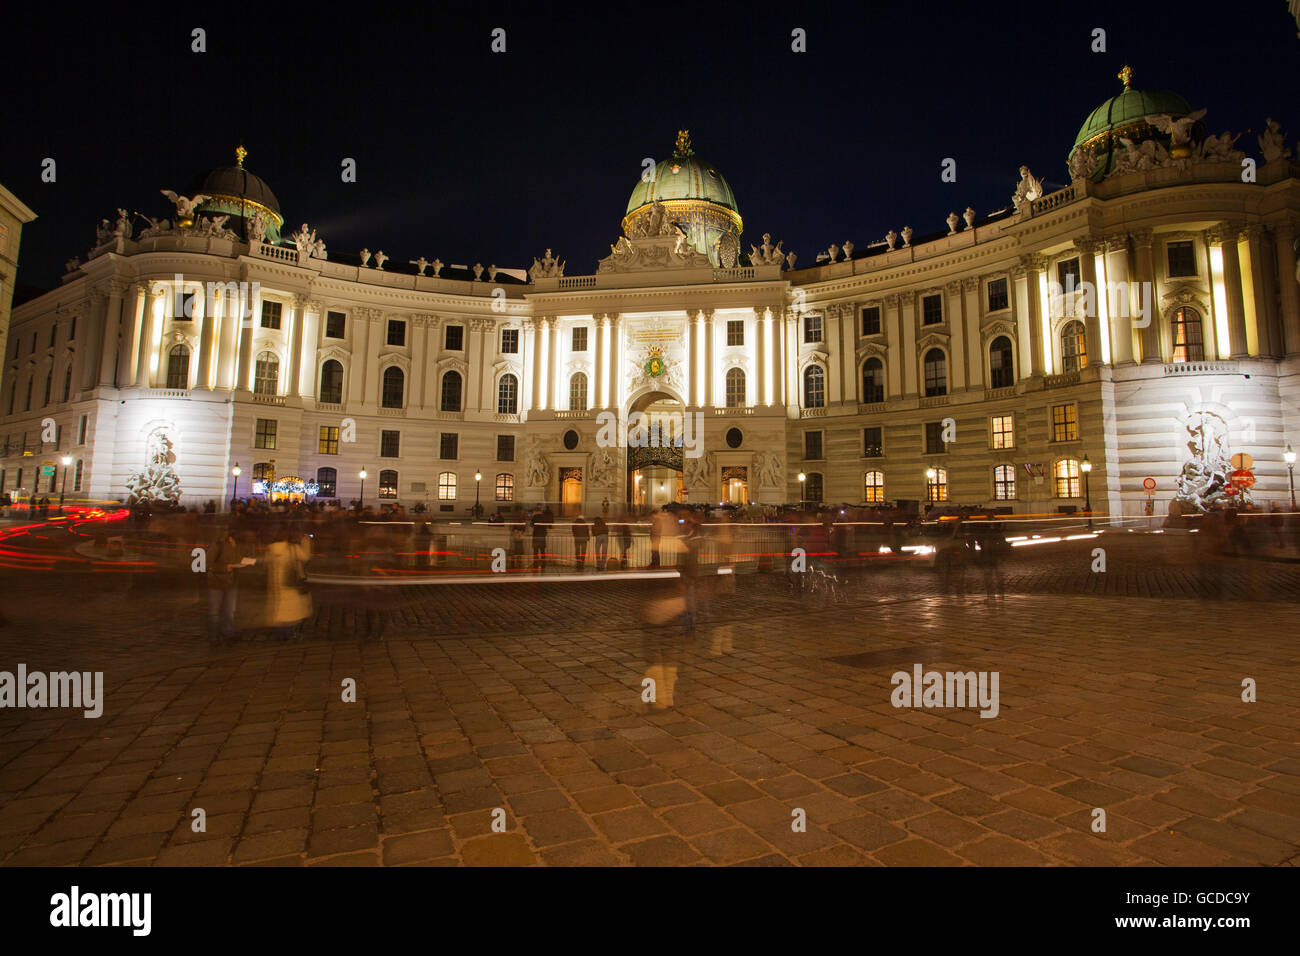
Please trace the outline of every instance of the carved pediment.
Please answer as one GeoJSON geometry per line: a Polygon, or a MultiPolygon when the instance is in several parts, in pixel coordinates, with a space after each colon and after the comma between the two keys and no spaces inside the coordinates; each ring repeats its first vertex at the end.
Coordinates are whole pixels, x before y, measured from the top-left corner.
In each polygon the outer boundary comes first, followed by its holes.
{"type": "Polygon", "coordinates": [[[950,337],[947,333],[932,331],[920,339],[917,343],[918,350],[925,350],[934,347],[948,348],[950,337]]]}
{"type": "Polygon", "coordinates": [[[333,359],[346,366],[350,360],[350,351],[340,346],[331,346],[326,348],[318,350],[317,357],[318,362],[322,364],[326,361],[333,359]]]}
{"type": "Polygon", "coordinates": [[[981,337],[985,344],[989,343],[996,337],[1006,335],[1015,343],[1016,333],[1016,328],[1013,322],[1003,319],[999,319],[988,322],[981,327],[981,337]]]}
{"type": "Polygon", "coordinates": [[[379,366],[381,370],[390,365],[396,365],[401,367],[405,373],[409,374],[411,363],[409,356],[394,350],[388,350],[381,353],[378,357],[379,366]]]}
{"type": "Polygon", "coordinates": [[[887,348],[884,343],[877,341],[865,341],[860,343],[856,351],[856,357],[858,365],[867,358],[872,356],[884,359],[887,355],[887,348]]]}
{"type": "Polygon", "coordinates": [[[597,273],[613,272],[617,273],[660,270],[674,270],[711,267],[710,260],[694,248],[684,234],[647,236],[633,239],[622,237],[611,248],[611,254],[598,262],[597,273]]]}
{"type": "Polygon", "coordinates": [[[468,366],[466,361],[458,357],[449,355],[441,359],[437,362],[435,368],[440,376],[447,371],[452,370],[460,372],[463,377],[467,372],[468,366]]]}
{"type": "Polygon", "coordinates": [[[1169,289],[1161,295],[1162,308],[1167,309],[1190,305],[1200,308],[1205,308],[1206,294],[1198,284],[1192,283],[1182,283],[1169,289]]]}

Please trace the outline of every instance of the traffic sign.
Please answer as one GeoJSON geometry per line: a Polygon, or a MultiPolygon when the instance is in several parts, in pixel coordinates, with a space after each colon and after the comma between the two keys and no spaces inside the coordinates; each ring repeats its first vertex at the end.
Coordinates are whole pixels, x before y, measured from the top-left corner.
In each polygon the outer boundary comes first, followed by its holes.
{"type": "Polygon", "coordinates": [[[1154,492],[1157,486],[1156,480],[1152,477],[1147,477],[1143,479],[1143,486],[1147,493],[1150,494],[1154,492]]]}
{"type": "Polygon", "coordinates": [[[1238,488],[1250,488],[1256,483],[1256,479],[1253,473],[1249,469],[1243,468],[1239,468],[1231,473],[1230,478],[1232,485],[1238,488]]]}
{"type": "Polygon", "coordinates": [[[1254,460],[1250,454],[1244,453],[1238,453],[1232,456],[1230,461],[1234,469],[1243,470],[1249,470],[1253,468],[1254,460]]]}

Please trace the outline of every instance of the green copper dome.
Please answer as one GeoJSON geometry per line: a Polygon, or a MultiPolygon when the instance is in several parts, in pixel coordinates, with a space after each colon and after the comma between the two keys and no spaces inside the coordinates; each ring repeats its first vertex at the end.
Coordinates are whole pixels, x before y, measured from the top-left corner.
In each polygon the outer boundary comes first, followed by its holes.
{"type": "Polygon", "coordinates": [[[650,181],[639,181],[630,198],[625,212],[630,213],[642,206],[658,201],[677,200],[702,200],[712,202],[738,212],[734,195],[727,181],[716,168],[693,156],[680,158],[675,157],[659,162],[650,181]]]}
{"type": "Polygon", "coordinates": [[[1146,117],[1163,114],[1179,117],[1192,112],[1190,104],[1181,96],[1171,91],[1143,91],[1130,88],[1133,71],[1127,67],[1119,74],[1125,83],[1125,89],[1119,94],[1108,99],[1092,111],[1082,126],[1073,145],[1077,147],[1113,130],[1118,130],[1138,123],[1146,117]]]}

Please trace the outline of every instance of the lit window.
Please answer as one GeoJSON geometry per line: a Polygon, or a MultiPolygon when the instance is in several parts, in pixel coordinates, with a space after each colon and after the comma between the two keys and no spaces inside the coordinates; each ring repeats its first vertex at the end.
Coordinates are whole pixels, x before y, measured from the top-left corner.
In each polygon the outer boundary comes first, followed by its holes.
{"type": "Polygon", "coordinates": [[[395,470],[388,469],[380,471],[379,478],[379,499],[396,499],[398,495],[398,472],[395,470]]]}
{"type": "Polygon", "coordinates": [[[319,426],[319,444],[318,449],[320,454],[338,455],[339,451],[340,430],[338,426],[319,426]]]}
{"type": "Polygon", "coordinates": [[[807,367],[804,374],[804,408],[821,408],[825,406],[825,372],[820,366],[815,364],[807,367]]]}
{"type": "Polygon", "coordinates": [[[255,363],[254,392],[260,395],[274,395],[278,393],[279,364],[277,356],[273,352],[264,351],[258,355],[255,363]]]}
{"type": "Polygon", "coordinates": [[[1076,404],[1070,403],[1052,406],[1052,419],[1053,441],[1059,442],[1077,440],[1079,436],[1076,404]]]}
{"type": "Polygon", "coordinates": [[[733,368],[727,371],[725,379],[726,407],[737,408],[744,407],[746,403],[746,383],[744,371],[738,368],[733,368]]]}
{"type": "Polygon", "coordinates": [[[256,419],[254,448],[274,450],[276,446],[278,424],[277,420],[256,419]]]}
{"type": "Polygon", "coordinates": [[[512,474],[504,473],[496,474],[495,487],[495,497],[497,501],[513,501],[514,479],[512,474]]]}
{"type": "Polygon", "coordinates": [[[1055,482],[1055,497],[1060,498],[1077,498],[1081,496],[1079,460],[1071,459],[1061,459],[1056,463],[1054,472],[1055,482]]]}
{"type": "Polygon", "coordinates": [[[1014,464],[1002,464],[994,467],[994,499],[1001,501],[1014,500],[1016,496],[1016,478],[1014,464]]]}
{"type": "Polygon", "coordinates": [[[822,342],[822,316],[818,314],[805,315],[805,343],[818,343],[822,342]]]}
{"type": "Polygon", "coordinates": [[[942,502],[948,500],[948,478],[946,468],[939,467],[932,469],[933,475],[927,472],[927,502],[942,502]]]}
{"type": "Polygon", "coordinates": [[[1195,310],[1186,307],[1177,309],[1172,319],[1173,362],[1179,363],[1204,361],[1204,349],[1201,318],[1195,310]]]}
{"type": "Polygon", "coordinates": [[[1068,373],[1077,372],[1087,366],[1088,358],[1086,351],[1086,332],[1083,323],[1076,320],[1065,323],[1061,331],[1063,371],[1068,373]]]}
{"type": "Polygon", "coordinates": [[[586,374],[582,372],[577,372],[571,377],[569,395],[569,409],[575,411],[587,411],[587,390],[588,382],[586,374]]]}
{"type": "Polygon", "coordinates": [[[869,471],[864,478],[864,500],[868,503],[881,503],[885,502],[884,489],[884,476],[882,471],[869,471]]]}
{"type": "Polygon", "coordinates": [[[456,473],[450,472],[444,472],[439,474],[438,481],[438,496],[439,500],[455,500],[457,489],[457,477],[456,473]]]}
{"type": "Polygon", "coordinates": [[[992,449],[1010,449],[1015,447],[1014,424],[1014,415],[1004,415],[1002,416],[992,416],[991,421],[991,431],[992,449]]]}
{"type": "Polygon", "coordinates": [[[498,414],[508,414],[512,415],[518,413],[518,381],[515,375],[508,373],[501,377],[498,387],[498,414]]]}

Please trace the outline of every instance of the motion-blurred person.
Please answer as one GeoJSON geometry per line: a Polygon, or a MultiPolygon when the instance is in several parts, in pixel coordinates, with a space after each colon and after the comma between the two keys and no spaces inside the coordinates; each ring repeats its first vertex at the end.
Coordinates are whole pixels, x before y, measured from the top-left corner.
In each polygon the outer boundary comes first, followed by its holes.
{"type": "Polygon", "coordinates": [[[685,640],[694,640],[696,634],[697,590],[699,571],[699,554],[702,538],[698,514],[693,511],[686,513],[680,532],[680,555],[678,563],[683,599],[683,635],[685,640]]]}
{"type": "MultiPolygon", "coordinates": [[[[596,568],[599,572],[605,570],[608,557],[608,526],[603,515],[595,517],[592,526],[594,540],[595,560],[596,568]]],[[[608,502],[606,498],[606,511],[608,502]]]]}
{"type": "Polygon", "coordinates": [[[222,640],[233,642],[236,637],[235,618],[238,595],[238,577],[241,568],[254,564],[255,560],[248,549],[241,544],[234,529],[228,528],[217,535],[209,547],[206,568],[206,579],[208,606],[209,644],[214,646],[222,640]]]}
{"type": "Polygon", "coordinates": [[[655,568],[660,566],[660,549],[665,526],[665,518],[671,519],[665,511],[661,510],[654,513],[651,518],[650,535],[650,543],[651,555],[649,567],[655,568]]]}
{"type": "Polygon", "coordinates": [[[573,541],[576,571],[584,571],[586,555],[590,534],[590,529],[580,513],[571,524],[571,532],[573,541]]]}
{"type": "Polygon", "coordinates": [[[287,527],[282,527],[266,550],[263,561],[267,569],[267,595],[268,623],[275,631],[277,641],[284,642],[292,638],[299,624],[312,614],[312,601],[307,589],[305,566],[311,555],[309,539],[303,538],[287,527]]]}
{"type": "Polygon", "coordinates": [[[632,535],[632,526],[630,521],[625,518],[620,528],[619,539],[622,553],[621,560],[621,568],[626,571],[629,566],[629,557],[633,542],[632,535]]]}
{"type": "Polygon", "coordinates": [[[986,525],[984,530],[977,536],[976,542],[979,549],[975,554],[975,560],[982,574],[986,595],[986,601],[992,600],[995,596],[1001,599],[1005,599],[1005,589],[1002,568],[1003,551],[1008,547],[1000,524],[986,525]]]}

